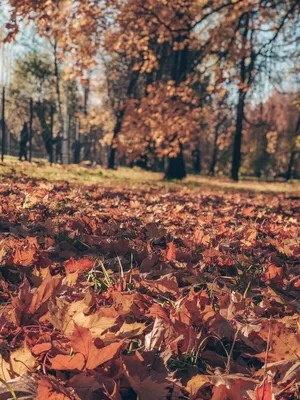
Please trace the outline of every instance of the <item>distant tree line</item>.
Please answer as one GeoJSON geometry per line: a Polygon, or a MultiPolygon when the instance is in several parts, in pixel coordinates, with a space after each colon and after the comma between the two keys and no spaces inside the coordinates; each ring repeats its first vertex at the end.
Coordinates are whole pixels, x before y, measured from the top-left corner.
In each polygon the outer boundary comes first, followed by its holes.
{"type": "Polygon", "coordinates": [[[200,2],[193,0],[160,1],[156,0],[118,0],[74,2],[63,0],[56,2],[30,0],[25,3],[11,1],[12,10],[8,28],[7,40],[13,40],[23,19],[33,20],[39,32],[50,44],[46,53],[31,53],[17,62],[8,92],[7,123],[17,134],[28,119],[28,101],[32,99],[32,114],[33,146],[44,147],[50,160],[54,146],[58,155],[55,160],[61,162],[79,162],[83,159],[104,164],[110,169],[118,165],[137,166],[163,172],[166,179],[182,179],[189,172],[228,176],[237,181],[241,175],[269,176],[298,177],[300,173],[299,146],[299,89],[297,89],[299,48],[297,44],[299,33],[300,5],[297,0],[250,1],[244,0],[207,0],[200,2]]]}

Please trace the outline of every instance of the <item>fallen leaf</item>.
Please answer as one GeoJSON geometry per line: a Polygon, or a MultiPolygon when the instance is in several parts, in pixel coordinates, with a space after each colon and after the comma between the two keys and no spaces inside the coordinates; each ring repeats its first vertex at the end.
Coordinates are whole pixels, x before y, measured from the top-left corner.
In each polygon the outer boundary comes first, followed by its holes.
{"type": "Polygon", "coordinates": [[[86,363],[85,360],[84,355],[80,353],[78,353],[73,356],[67,355],[61,355],[59,354],[50,360],[51,364],[51,368],[55,370],[62,370],[66,371],[70,370],[80,370],[80,371],[84,369],[86,363]]]}
{"type": "Polygon", "coordinates": [[[34,346],[31,350],[33,354],[37,356],[43,353],[48,351],[52,348],[52,344],[50,343],[41,343],[43,344],[38,344],[34,346]]]}
{"type": "Polygon", "coordinates": [[[0,378],[5,381],[8,381],[17,377],[31,372],[31,370],[34,366],[35,362],[35,358],[32,354],[29,348],[25,345],[19,349],[12,352],[9,357],[9,362],[6,362],[0,353],[0,378]]]}
{"type": "Polygon", "coordinates": [[[174,244],[174,242],[169,242],[167,245],[166,259],[169,260],[176,260],[176,248],[174,244]]]}
{"type": "Polygon", "coordinates": [[[265,379],[262,384],[257,387],[255,391],[255,400],[275,400],[275,396],[273,395],[271,386],[269,384],[267,379],[265,379]]]}
{"type": "Polygon", "coordinates": [[[187,382],[186,389],[189,392],[191,400],[195,400],[198,398],[198,394],[199,390],[208,385],[210,385],[209,379],[206,376],[202,375],[196,375],[187,382]]]}

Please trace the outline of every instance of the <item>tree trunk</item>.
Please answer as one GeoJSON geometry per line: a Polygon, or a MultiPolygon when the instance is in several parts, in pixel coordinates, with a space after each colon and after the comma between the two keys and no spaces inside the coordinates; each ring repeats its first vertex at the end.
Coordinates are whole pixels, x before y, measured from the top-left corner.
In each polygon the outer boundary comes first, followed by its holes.
{"type": "Polygon", "coordinates": [[[193,152],[193,165],[194,173],[199,174],[200,174],[202,169],[201,160],[201,154],[199,148],[196,148],[193,152]]]}
{"type": "Polygon", "coordinates": [[[289,180],[293,177],[292,176],[294,160],[296,153],[296,142],[297,136],[299,132],[300,128],[300,117],[298,117],[298,119],[295,132],[295,137],[293,143],[291,154],[287,171],[286,175],[286,179],[289,180]]]}
{"type": "Polygon", "coordinates": [[[218,148],[217,147],[218,131],[216,129],[214,141],[213,153],[211,163],[209,170],[209,175],[214,177],[215,175],[215,168],[217,160],[217,152],[218,148]]]}
{"type": "Polygon", "coordinates": [[[108,169],[114,169],[115,167],[116,151],[117,153],[116,143],[115,143],[120,131],[121,131],[122,123],[125,112],[124,108],[123,111],[122,109],[117,117],[116,123],[114,128],[113,137],[110,147],[110,151],[108,163],[108,169]]]}
{"type": "Polygon", "coordinates": [[[290,158],[288,167],[286,175],[286,179],[287,181],[291,179],[292,177],[293,166],[295,154],[296,154],[295,150],[292,150],[290,158]]]}
{"type": "Polygon", "coordinates": [[[51,127],[49,127],[46,121],[46,108],[40,101],[35,104],[34,111],[37,115],[42,129],[42,137],[47,154],[50,161],[51,149],[52,149],[51,144],[51,127]]]}
{"type": "MultiPolygon", "coordinates": [[[[174,52],[173,57],[172,80],[174,80],[176,83],[178,85],[185,80],[188,69],[188,58],[189,50],[187,45],[182,50],[174,52]]],[[[179,143],[180,151],[178,155],[174,158],[168,157],[167,167],[164,179],[170,180],[171,179],[182,179],[186,177],[186,170],[184,157],[183,152],[183,147],[181,143],[179,143]]],[[[179,42],[183,42],[186,38],[183,36],[177,39],[179,42]]]]}
{"type": "MultiPolygon", "coordinates": [[[[247,59],[246,55],[242,57],[240,67],[240,86],[238,94],[237,112],[236,119],[236,127],[233,147],[232,162],[231,177],[234,181],[238,181],[239,177],[239,171],[241,164],[241,151],[242,139],[243,123],[245,116],[245,101],[247,93],[246,88],[251,82],[256,56],[256,55],[252,48],[251,52],[250,61],[249,65],[246,64],[247,59]]],[[[242,48],[246,50],[248,43],[249,21],[249,14],[245,14],[245,26],[242,39],[242,48]]]]}
{"type": "Polygon", "coordinates": [[[55,40],[54,47],[54,68],[56,87],[57,103],[58,115],[59,125],[59,129],[61,133],[61,136],[65,137],[64,136],[64,120],[62,110],[62,105],[60,89],[59,69],[58,65],[57,52],[57,43],[55,40]]]}
{"type": "Polygon", "coordinates": [[[236,129],[234,138],[233,151],[232,161],[231,178],[235,181],[239,181],[239,171],[241,163],[241,152],[242,136],[243,126],[244,114],[245,98],[245,94],[241,88],[239,91],[239,95],[237,109],[236,129]]]}
{"type": "Polygon", "coordinates": [[[167,168],[165,172],[165,177],[163,178],[167,180],[178,179],[180,180],[186,177],[186,170],[184,158],[183,153],[182,145],[180,145],[180,151],[176,157],[172,158],[168,157],[167,168]]]}

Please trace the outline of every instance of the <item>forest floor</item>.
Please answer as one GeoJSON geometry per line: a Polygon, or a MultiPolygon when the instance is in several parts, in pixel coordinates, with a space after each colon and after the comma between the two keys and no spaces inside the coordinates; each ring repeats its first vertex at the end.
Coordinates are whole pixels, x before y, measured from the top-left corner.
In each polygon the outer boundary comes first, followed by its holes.
{"type": "Polygon", "coordinates": [[[10,159],[0,166],[0,399],[36,398],[40,400],[94,399],[129,400],[195,399],[232,400],[250,399],[262,400],[299,398],[300,364],[300,277],[299,272],[300,260],[300,183],[231,182],[227,180],[189,177],[183,182],[164,183],[160,174],[126,169],[115,171],[79,166],[48,166],[41,162],[29,164],[10,159]]]}
{"type": "Polygon", "coordinates": [[[109,186],[146,188],[150,186],[156,188],[167,189],[185,188],[189,190],[193,190],[206,189],[216,191],[238,192],[242,191],[258,193],[300,193],[300,180],[296,180],[288,182],[272,182],[260,181],[256,179],[241,179],[240,182],[234,182],[228,178],[216,178],[198,175],[190,175],[183,181],[176,181],[168,182],[163,180],[163,174],[142,170],[139,168],[119,168],[116,170],[108,170],[99,166],[91,167],[82,165],[67,165],[53,164],[52,166],[44,160],[40,159],[33,160],[33,163],[25,162],[20,163],[16,157],[8,156],[4,164],[0,164],[0,175],[19,176],[26,176],[37,179],[45,179],[51,181],[66,181],[70,183],[84,185],[98,184],[100,185],[109,186]]]}

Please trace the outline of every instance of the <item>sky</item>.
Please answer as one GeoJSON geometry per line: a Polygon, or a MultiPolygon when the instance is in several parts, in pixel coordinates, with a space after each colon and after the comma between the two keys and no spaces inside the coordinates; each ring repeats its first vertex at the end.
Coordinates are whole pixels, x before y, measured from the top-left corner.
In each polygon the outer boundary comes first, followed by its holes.
{"type": "MultiPolygon", "coordinates": [[[[17,38],[16,42],[3,44],[0,40],[0,85],[8,85],[13,72],[13,68],[15,61],[19,58],[23,56],[28,52],[35,51],[40,51],[45,45],[44,41],[39,37],[36,33],[35,27],[31,24],[27,26],[21,24],[21,28],[17,38]]],[[[0,37],[5,35],[5,24],[7,23],[9,16],[9,5],[7,4],[7,0],[0,0],[0,37]]]]}

